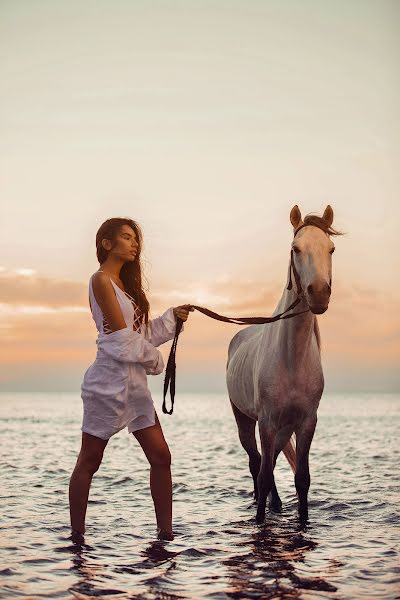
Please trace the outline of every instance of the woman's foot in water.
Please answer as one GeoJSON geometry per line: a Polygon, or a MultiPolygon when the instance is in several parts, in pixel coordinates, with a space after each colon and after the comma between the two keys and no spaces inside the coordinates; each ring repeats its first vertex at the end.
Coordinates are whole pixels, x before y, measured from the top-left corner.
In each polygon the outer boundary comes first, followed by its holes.
{"type": "Polygon", "coordinates": [[[73,542],[79,544],[83,544],[84,542],[84,535],[82,532],[72,529],[69,538],[73,542]]]}
{"type": "Polygon", "coordinates": [[[160,540],[166,540],[171,541],[174,539],[174,535],[172,531],[170,531],[164,530],[159,527],[157,527],[157,538],[160,540]]]}

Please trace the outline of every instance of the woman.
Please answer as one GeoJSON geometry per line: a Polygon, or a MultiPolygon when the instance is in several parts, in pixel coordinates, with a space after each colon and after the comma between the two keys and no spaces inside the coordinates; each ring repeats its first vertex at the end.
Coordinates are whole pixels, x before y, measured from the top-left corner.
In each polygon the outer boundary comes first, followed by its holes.
{"type": "Polygon", "coordinates": [[[82,428],[82,444],[75,468],[70,479],[69,496],[72,538],[81,541],[85,530],[85,518],[91,480],[101,463],[104,450],[110,437],[125,427],[136,437],[150,464],[150,486],[156,514],[158,538],[172,540],[172,487],[170,465],[170,452],[162,431],[147,384],[147,374],[157,375],[163,371],[164,365],[162,355],[156,346],[174,338],[177,316],[185,322],[190,311],[195,310],[188,304],[169,308],[163,315],[152,320],[148,319],[149,304],[142,286],[140,255],[142,248],[142,234],[139,225],[134,220],[123,218],[113,218],[103,222],[96,235],[96,248],[100,269],[91,276],[89,283],[89,301],[92,314],[98,331],[96,359],[84,374],[81,390],[84,410],[82,428]]]}

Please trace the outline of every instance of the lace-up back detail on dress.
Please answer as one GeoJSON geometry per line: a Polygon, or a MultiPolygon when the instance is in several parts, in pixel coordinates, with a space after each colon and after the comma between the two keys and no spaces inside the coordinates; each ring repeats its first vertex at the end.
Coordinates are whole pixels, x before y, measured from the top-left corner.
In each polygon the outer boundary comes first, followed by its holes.
{"type": "MultiPolygon", "coordinates": [[[[141,313],[139,308],[136,304],[135,300],[127,291],[120,290],[131,302],[134,309],[134,317],[132,327],[136,331],[141,331],[141,321],[140,317],[141,313]]],[[[112,333],[112,331],[105,316],[103,314],[102,328],[103,326],[103,333],[106,334],[112,333]]],[[[119,286],[115,286],[119,289],[119,286]]]]}
{"type": "MultiPolygon", "coordinates": [[[[121,307],[125,322],[128,327],[132,327],[134,331],[139,331],[140,333],[142,329],[141,316],[141,312],[134,299],[129,293],[121,289],[109,276],[116,293],[117,298],[121,307]]],[[[108,334],[112,332],[107,320],[95,298],[92,285],[92,276],[89,283],[89,301],[92,314],[94,320],[99,334],[108,334]]]]}

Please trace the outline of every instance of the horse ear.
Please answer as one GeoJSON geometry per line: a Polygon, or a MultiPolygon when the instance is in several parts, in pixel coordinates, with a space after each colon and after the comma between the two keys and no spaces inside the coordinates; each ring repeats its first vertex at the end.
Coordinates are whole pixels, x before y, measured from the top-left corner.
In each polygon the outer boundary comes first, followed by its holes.
{"type": "Polygon", "coordinates": [[[331,224],[332,225],[333,220],[333,216],[334,216],[332,207],[329,205],[327,205],[327,206],[322,217],[322,218],[330,228],[331,224]]]}
{"type": "Polygon", "coordinates": [[[295,229],[300,226],[303,222],[301,217],[301,213],[299,208],[298,205],[294,205],[290,213],[290,220],[293,227],[295,229]]]}

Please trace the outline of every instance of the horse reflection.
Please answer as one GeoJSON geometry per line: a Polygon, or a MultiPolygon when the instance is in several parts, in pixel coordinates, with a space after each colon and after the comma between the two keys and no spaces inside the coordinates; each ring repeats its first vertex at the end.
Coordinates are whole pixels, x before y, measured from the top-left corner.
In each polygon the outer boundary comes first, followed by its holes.
{"type": "Polygon", "coordinates": [[[318,544],[310,538],[305,536],[304,531],[296,526],[283,528],[281,523],[268,522],[268,527],[261,528],[253,534],[250,539],[245,539],[239,546],[251,546],[251,550],[243,554],[240,553],[222,562],[228,569],[229,588],[225,592],[230,597],[238,598],[251,597],[258,597],[264,600],[276,598],[299,598],[299,590],[306,589],[324,591],[336,591],[337,588],[321,577],[308,577],[296,575],[296,568],[299,563],[303,563],[308,553],[314,550],[318,544]]]}

